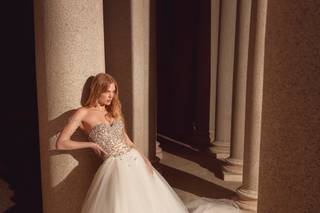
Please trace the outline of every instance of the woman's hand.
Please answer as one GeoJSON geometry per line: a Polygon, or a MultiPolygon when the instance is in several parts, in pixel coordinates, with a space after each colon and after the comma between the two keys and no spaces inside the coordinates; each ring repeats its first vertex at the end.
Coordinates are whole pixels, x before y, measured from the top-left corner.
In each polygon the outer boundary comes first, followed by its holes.
{"type": "Polygon", "coordinates": [[[98,144],[94,143],[93,142],[91,147],[96,154],[103,159],[106,159],[108,157],[108,153],[105,152],[98,144]]]}

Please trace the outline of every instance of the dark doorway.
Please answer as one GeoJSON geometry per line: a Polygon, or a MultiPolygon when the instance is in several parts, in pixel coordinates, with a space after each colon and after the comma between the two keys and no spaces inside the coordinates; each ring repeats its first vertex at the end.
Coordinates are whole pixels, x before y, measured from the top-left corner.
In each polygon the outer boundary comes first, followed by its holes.
{"type": "Polygon", "coordinates": [[[0,176],[1,182],[6,184],[0,185],[0,192],[3,192],[0,201],[0,207],[7,212],[42,212],[41,186],[40,167],[40,158],[38,130],[35,61],[33,5],[33,0],[19,1],[7,1],[2,5],[1,22],[1,33],[3,44],[1,50],[2,64],[1,69],[1,109],[2,126],[1,137],[0,160],[0,176]],[[9,203],[13,204],[8,210],[5,205],[9,203]],[[13,194],[4,193],[9,190],[13,192],[13,194]]]}
{"type": "Polygon", "coordinates": [[[157,127],[158,139],[161,144],[165,137],[172,141],[178,141],[194,147],[203,146],[204,143],[198,140],[194,136],[194,132],[198,125],[197,113],[199,109],[203,109],[202,105],[209,105],[210,79],[210,24],[211,0],[186,0],[182,1],[162,0],[157,2],[156,8],[157,42],[157,127]]]}

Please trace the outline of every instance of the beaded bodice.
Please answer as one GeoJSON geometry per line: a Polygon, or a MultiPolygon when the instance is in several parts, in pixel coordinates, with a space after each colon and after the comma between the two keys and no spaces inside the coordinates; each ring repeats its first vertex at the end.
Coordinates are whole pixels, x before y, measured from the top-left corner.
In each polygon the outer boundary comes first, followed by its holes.
{"type": "Polygon", "coordinates": [[[93,142],[98,144],[99,145],[103,148],[105,152],[112,156],[118,156],[127,152],[131,149],[130,148],[124,141],[125,137],[124,130],[124,125],[122,121],[121,120],[117,120],[112,123],[113,124],[103,123],[99,124],[93,127],[89,134],[89,136],[92,140],[93,142]]]}

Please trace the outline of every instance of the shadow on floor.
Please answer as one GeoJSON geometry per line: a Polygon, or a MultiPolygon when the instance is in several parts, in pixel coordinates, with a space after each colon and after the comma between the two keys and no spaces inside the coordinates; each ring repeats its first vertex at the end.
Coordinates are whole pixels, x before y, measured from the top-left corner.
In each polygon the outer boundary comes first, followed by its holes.
{"type": "Polygon", "coordinates": [[[218,178],[223,179],[222,168],[223,164],[224,166],[224,161],[217,159],[216,159],[214,155],[208,151],[196,151],[182,145],[164,140],[159,140],[162,150],[169,153],[183,158],[196,163],[201,167],[208,169],[211,172],[218,178]]]}
{"type": "Polygon", "coordinates": [[[160,165],[162,174],[172,187],[180,189],[191,193],[201,197],[218,198],[231,198],[235,196],[235,193],[231,190],[227,189],[208,181],[188,173],[168,166],[161,164],[160,165]]]}

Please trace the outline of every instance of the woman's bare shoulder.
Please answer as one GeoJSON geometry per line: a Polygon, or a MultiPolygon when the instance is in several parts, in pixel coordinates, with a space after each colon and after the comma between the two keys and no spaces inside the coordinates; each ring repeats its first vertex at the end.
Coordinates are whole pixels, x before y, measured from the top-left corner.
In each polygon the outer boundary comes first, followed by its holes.
{"type": "Polygon", "coordinates": [[[80,107],[76,109],[75,110],[75,111],[71,117],[70,119],[72,120],[76,120],[81,121],[87,114],[89,110],[87,107],[80,107]]]}

